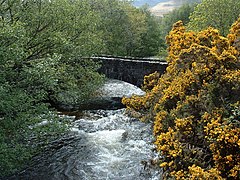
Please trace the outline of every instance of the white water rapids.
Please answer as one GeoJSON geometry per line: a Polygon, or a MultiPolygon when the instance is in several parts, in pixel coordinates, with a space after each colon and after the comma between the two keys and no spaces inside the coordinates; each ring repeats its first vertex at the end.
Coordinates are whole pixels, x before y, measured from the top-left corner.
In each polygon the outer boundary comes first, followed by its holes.
{"type": "Polygon", "coordinates": [[[56,145],[51,148],[42,156],[36,157],[34,165],[10,179],[43,180],[154,180],[161,179],[161,173],[159,169],[151,166],[151,160],[157,159],[157,153],[154,151],[155,147],[153,144],[152,128],[150,123],[143,123],[136,119],[127,116],[124,109],[119,109],[117,110],[94,110],[84,111],[80,119],[77,119],[73,116],[59,116],[59,118],[67,118],[71,123],[71,131],[65,139],[58,141],[56,145]]]}

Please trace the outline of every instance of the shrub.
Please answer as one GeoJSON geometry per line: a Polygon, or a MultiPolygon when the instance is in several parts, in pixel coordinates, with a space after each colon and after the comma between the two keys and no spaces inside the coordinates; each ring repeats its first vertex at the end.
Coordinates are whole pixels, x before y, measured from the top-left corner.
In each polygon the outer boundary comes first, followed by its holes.
{"type": "Polygon", "coordinates": [[[145,86],[148,89],[145,96],[140,97],[124,98],[123,102],[131,112],[137,111],[141,116],[141,120],[151,120],[154,124],[154,134],[156,138],[155,144],[162,158],[160,166],[165,169],[164,178],[173,177],[177,179],[220,179],[225,178],[238,179],[240,175],[240,124],[239,120],[240,108],[240,101],[239,97],[240,87],[239,53],[240,31],[240,19],[234,23],[227,38],[221,36],[217,29],[209,28],[198,33],[192,32],[187,32],[181,21],[174,24],[172,29],[166,39],[169,46],[167,60],[169,64],[165,73],[156,82],[156,74],[150,75],[145,77],[145,86]]]}

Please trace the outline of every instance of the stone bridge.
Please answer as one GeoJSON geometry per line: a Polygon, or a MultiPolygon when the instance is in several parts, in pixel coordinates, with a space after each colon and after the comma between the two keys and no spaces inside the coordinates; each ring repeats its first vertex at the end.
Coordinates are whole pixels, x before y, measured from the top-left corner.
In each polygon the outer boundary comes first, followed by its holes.
{"type": "Polygon", "coordinates": [[[121,57],[113,57],[107,56],[109,57],[92,57],[91,59],[95,61],[100,61],[102,64],[101,69],[100,67],[99,72],[105,74],[108,78],[121,80],[135,85],[139,87],[143,84],[143,80],[145,75],[147,75],[156,71],[160,73],[161,74],[163,74],[166,69],[167,65],[167,62],[162,60],[156,59],[141,58],[135,59],[137,58],[121,57]]]}

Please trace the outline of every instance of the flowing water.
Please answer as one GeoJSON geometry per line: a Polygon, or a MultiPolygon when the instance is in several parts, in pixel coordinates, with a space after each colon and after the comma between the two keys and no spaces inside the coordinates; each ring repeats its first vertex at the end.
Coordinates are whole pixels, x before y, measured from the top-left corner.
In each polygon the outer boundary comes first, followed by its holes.
{"type": "Polygon", "coordinates": [[[44,180],[127,180],[155,180],[160,179],[161,173],[157,168],[153,167],[152,163],[157,159],[157,155],[154,150],[153,139],[151,131],[152,128],[150,123],[143,123],[136,119],[128,117],[125,112],[125,109],[120,109],[116,110],[92,110],[84,111],[81,117],[77,118],[73,116],[68,116],[62,115],[58,118],[67,118],[71,123],[71,129],[68,135],[58,140],[50,146],[43,155],[34,158],[32,166],[19,173],[9,179],[44,180]]]}

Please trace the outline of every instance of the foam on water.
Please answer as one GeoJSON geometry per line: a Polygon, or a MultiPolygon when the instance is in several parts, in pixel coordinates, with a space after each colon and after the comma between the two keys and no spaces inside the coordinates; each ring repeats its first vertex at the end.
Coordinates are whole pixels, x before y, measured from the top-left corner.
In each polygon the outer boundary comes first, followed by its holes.
{"type": "Polygon", "coordinates": [[[129,97],[133,95],[133,94],[138,95],[143,95],[146,93],[139,88],[129,83],[118,80],[113,79],[109,79],[104,85],[104,86],[99,89],[99,93],[103,96],[119,97],[123,97],[124,96],[129,97]]]}
{"type": "Polygon", "coordinates": [[[45,156],[37,158],[34,165],[18,175],[16,179],[34,179],[63,180],[67,179],[80,180],[136,180],[151,180],[160,179],[161,174],[157,169],[150,167],[149,160],[156,158],[157,154],[153,151],[154,147],[153,142],[152,144],[153,139],[151,131],[151,124],[141,122],[125,115],[125,109],[121,109],[119,110],[108,110],[86,111],[84,117],[78,120],[70,119],[72,125],[70,134],[73,134],[73,139],[59,143],[55,150],[46,151],[45,156]]]}
{"type": "MultiPolygon", "coordinates": [[[[146,124],[129,117],[125,115],[125,109],[120,110],[110,111],[96,111],[95,114],[96,119],[81,119],[75,122],[74,126],[85,130],[78,131],[79,135],[84,135],[88,143],[90,143],[95,152],[94,157],[94,162],[86,162],[87,166],[91,167],[91,172],[84,171],[85,177],[86,179],[93,178],[92,174],[96,174],[98,176],[94,179],[137,179],[153,179],[159,176],[159,173],[153,170],[145,170],[144,165],[140,162],[146,162],[151,159],[156,157],[156,154],[151,150],[155,147],[152,145],[151,126],[150,124],[146,124]]],[[[93,112],[87,112],[91,114],[93,112]]]]}
{"type": "MultiPolygon", "coordinates": [[[[60,139],[48,148],[43,155],[34,158],[32,165],[23,171],[8,179],[28,179],[67,180],[132,180],[152,180],[161,179],[161,173],[158,168],[151,167],[150,160],[158,158],[157,153],[152,150],[156,147],[151,143],[155,140],[152,135],[152,125],[149,123],[143,123],[136,119],[128,117],[125,112],[125,109],[121,109],[117,110],[101,110],[85,111],[80,119],[76,119],[72,117],[62,115],[58,118],[66,118],[70,123],[70,132],[65,137],[60,139]]],[[[137,91],[129,89],[131,93],[137,91]]],[[[114,89],[114,87],[108,87],[108,89],[114,89]]],[[[119,85],[120,90],[123,86],[119,85]]],[[[142,93],[140,90],[136,93],[142,93]]]]}

